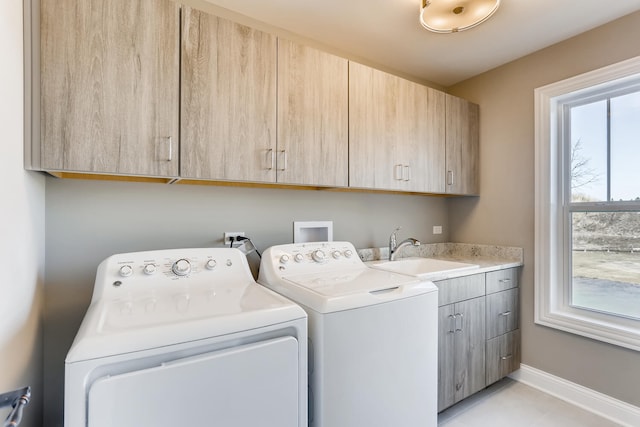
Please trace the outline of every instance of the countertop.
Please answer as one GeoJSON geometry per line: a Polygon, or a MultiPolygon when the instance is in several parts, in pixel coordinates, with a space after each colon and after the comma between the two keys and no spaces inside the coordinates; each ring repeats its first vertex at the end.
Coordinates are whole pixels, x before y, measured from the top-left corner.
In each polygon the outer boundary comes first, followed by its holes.
{"type": "MultiPolygon", "coordinates": [[[[435,281],[516,267],[523,266],[523,248],[459,243],[438,243],[434,244],[423,244],[417,247],[404,247],[399,254],[398,259],[408,257],[421,257],[460,262],[478,265],[479,268],[456,271],[443,272],[442,274],[436,273],[429,275],[428,280],[435,281]]],[[[388,248],[372,248],[358,249],[359,256],[366,263],[388,259],[388,248]]]]}

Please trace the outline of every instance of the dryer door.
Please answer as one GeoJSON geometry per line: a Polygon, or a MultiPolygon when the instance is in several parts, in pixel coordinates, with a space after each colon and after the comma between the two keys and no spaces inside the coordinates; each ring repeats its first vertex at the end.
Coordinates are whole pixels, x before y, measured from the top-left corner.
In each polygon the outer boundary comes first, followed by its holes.
{"type": "Polygon", "coordinates": [[[88,397],[88,427],[141,427],[210,426],[243,427],[247,426],[298,427],[298,343],[294,337],[284,337],[164,363],[159,366],[119,375],[98,378],[90,387],[88,397]]]}

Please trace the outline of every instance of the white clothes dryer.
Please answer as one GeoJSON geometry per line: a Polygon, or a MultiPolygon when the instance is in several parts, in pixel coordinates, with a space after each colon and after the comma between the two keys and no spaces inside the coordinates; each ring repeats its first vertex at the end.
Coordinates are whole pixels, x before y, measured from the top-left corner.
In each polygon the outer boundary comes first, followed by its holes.
{"type": "Polygon", "coordinates": [[[65,361],[65,427],[219,426],[232,427],[301,427],[307,425],[307,319],[304,310],[285,298],[258,285],[251,275],[245,256],[238,249],[215,248],[166,250],[122,254],[111,256],[99,265],[91,303],[65,361]]]}
{"type": "Polygon", "coordinates": [[[309,420],[312,427],[437,427],[437,356],[438,290],[433,283],[404,275],[370,268],[360,260],[353,245],[348,242],[317,242],[281,245],[270,248],[263,252],[258,282],[293,300],[302,306],[308,314],[309,334],[309,420]]]}

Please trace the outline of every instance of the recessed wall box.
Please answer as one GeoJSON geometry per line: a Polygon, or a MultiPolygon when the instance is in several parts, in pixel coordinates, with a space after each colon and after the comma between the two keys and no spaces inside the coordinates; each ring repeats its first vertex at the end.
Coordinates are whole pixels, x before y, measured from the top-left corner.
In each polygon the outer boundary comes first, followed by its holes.
{"type": "Polygon", "coordinates": [[[333,221],[294,221],[294,234],[293,243],[319,242],[326,241],[328,242],[333,240],[333,221]]]}

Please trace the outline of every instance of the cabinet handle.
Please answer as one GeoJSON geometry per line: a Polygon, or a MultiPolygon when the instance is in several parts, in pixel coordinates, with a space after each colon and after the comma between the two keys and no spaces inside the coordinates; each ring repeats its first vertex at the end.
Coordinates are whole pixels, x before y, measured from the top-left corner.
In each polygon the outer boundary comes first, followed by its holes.
{"type": "Polygon", "coordinates": [[[456,317],[455,315],[450,315],[448,316],[449,322],[449,330],[446,332],[450,334],[455,333],[455,329],[456,325],[455,326],[456,319],[455,321],[456,317]],[[452,319],[453,321],[452,323],[451,321],[452,319]],[[452,324],[453,323],[453,326],[452,324]]]}
{"type": "MultiPolygon", "coordinates": [[[[285,150],[282,150],[278,152],[282,155],[283,162],[282,163],[282,168],[278,167],[278,171],[285,171],[287,167],[287,154],[285,150]]],[[[279,161],[278,164],[280,163],[279,161]]]]}
{"type": "Polygon", "coordinates": [[[505,278],[507,279],[501,279],[500,278],[499,283],[510,283],[511,281],[511,279],[509,278],[505,278]]]}
{"type": "Polygon", "coordinates": [[[498,315],[500,316],[506,317],[510,315],[511,315],[511,311],[505,311],[507,312],[503,312],[498,315]]]}
{"type": "Polygon", "coordinates": [[[456,319],[459,317],[461,321],[460,322],[460,328],[457,327],[457,320],[456,320],[455,325],[456,327],[455,332],[463,332],[464,318],[463,314],[459,313],[456,313],[455,315],[456,319]]]}
{"type": "Polygon", "coordinates": [[[410,172],[411,170],[409,165],[405,165],[403,168],[403,180],[407,182],[410,181],[411,177],[411,173],[410,172]],[[406,175],[405,177],[405,173],[406,171],[406,175]]]}
{"type": "Polygon", "coordinates": [[[167,161],[170,162],[172,161],[172,156],[173,151],[172,148],[172,138],[170,135],[168,138],[167,136],[168,148],[168,156],[167,161]]]}
{"type": "Polygon", "coordinates": [[[267,149],[266,152],[267,157],[267,161],[270,166],[269,166],[265,169],[269,170],[273,170],[275,165],[275,153],[273,149],[267,149]],[[269,160],[270,158],[270,162],[269,160]]]}
{"type": "Polygon", "coordinates": [[[394,166],[394,179],[397,180],[403,180],[403,165],[399,164],[398,164],[394,166]]]}
{"type": "Polygon", "coordinates": [[[449,185],[453,185],[454,183],[454,174],[451,170],[447,172],[447,184],[449,185]]]}
{"type": "Polygon", "coordinates": [[[510,359],[514,356],[512,354],[508,354],[510,355],[503,356],[499,359],[503,361],[506,360],[510,359]]]}

